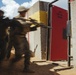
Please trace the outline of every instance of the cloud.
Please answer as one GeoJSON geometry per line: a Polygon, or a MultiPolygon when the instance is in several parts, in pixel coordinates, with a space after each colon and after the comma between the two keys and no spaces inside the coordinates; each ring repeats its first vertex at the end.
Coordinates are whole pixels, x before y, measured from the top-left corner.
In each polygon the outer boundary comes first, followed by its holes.
{"type": "Polygon", "coordinates": [[[35,3],[40,0],[32,0],[28,2],[26,2],[22,4],[20,4],[29,8],[30,7],[35,3]]]}
{"type": "Polygon", "coordinates": [[[20,5],[13,0],[2,0],[3,6],[2,5],[1,9],[4,10],[5,14],[5,16],[7,16],[11,18],[17,14],[18,14],[17,11],[17,10],[19,6],[20,5]]]}
{"type": "MultiPolygon", "coordinates": [[[[0,8],[5,11],[5,16],[9,16],[8,17],[12,18],[18,14],[17,11],[17,10],[20,5],[14,0],[2,0],[3,6],[0,8]]],[[[60,0],[58,1],[57,1],[55,5],[59,6],[65,9],[67,9],[67,0],[60,0]]],[[[32,0],[28,2],[25,2],[22,4],[21,5],[29,8],[35,3],[38,1],[40,1],[38,0],[32,0]]],[[[50,2],[55,0],[40,0],[41,1],[50,2]]]]}

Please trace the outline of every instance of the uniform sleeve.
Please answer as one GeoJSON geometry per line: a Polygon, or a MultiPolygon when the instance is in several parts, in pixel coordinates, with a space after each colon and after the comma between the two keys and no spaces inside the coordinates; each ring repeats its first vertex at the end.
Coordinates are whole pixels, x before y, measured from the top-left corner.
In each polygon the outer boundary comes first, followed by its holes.
{"type": "Polygon", "coordinates": [[[36,25],[35,27],[30,27],[30,31],[36,31],[37,29],[36,25]]]}

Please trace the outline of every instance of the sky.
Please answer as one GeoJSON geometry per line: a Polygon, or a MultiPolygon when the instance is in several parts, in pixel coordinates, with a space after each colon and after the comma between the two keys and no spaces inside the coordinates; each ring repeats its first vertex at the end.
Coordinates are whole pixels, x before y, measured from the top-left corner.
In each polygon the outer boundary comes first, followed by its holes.
{"type": "MultiPolygon", "coordinates": [[[[18,14],[17,10],[20,5],[23,6],[27,7],[28,8],[29,8],[35,3],[38,1],[41,1],[50,2],[55,0],[0,0],[0,9],[1,9],[5,12],[5,16],[10,17],[8,18],[12,18],[18,14]]],[[[66,7],[68,6],[68,2],[67,1],[69,0],[61,0],[57,1],[54,5],[55,5],[65,9],[69,9],[66,7]]]]}
{"type": "MultiPolygon", "coordinates": [[[[32,1],[30,0],[13,0],[16,2],[20,4],[23,4],[21,3],[32,1]]],[[[3,5],[2,0],[0,0],[0,7],[3,5]]],[[[7,0],[7,1],[8,1],[9,0],[7,0]]]]}

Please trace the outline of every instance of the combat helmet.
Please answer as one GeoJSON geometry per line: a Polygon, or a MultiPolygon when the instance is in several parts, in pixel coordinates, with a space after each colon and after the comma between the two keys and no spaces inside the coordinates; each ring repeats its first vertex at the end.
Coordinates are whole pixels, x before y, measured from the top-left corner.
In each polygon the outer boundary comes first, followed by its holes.
{"type": "Polygon", "coordinates": [[[4,14],[4,11],[0,9],[0,13],[4,14]]]}
{"type": "Polygon", "coordinates": [[[19,14],[21,12],[27,12],[28,10],[28,8],[23,7],[25,6],[20,6],[18,9],[19,14]]]}

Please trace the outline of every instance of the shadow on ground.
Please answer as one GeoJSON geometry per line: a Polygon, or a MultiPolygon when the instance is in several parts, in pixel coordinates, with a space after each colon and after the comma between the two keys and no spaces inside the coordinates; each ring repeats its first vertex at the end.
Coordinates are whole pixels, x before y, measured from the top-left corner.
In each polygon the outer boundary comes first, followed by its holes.
{"type": "Polygon", "coordinates": [[[8,61],[4,60],[0,67],[0,75],[31,75],[29,74],[34,75],[59,75],[59,74],[53,71],[51,71],[49,70],[53,68],[57,66],[49,63],[47,65],[46,62],[42,62],[36,63],[38,62],[32,63],[34,62],[31,63],[30,68],[31,69],[35,71],[35,73],[24,73],[22,72],[23,68],[23,63],[24,59],[23,59],[18,62],[14,64],[10,65],[10,60],[8,61]]]}

